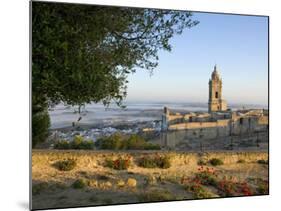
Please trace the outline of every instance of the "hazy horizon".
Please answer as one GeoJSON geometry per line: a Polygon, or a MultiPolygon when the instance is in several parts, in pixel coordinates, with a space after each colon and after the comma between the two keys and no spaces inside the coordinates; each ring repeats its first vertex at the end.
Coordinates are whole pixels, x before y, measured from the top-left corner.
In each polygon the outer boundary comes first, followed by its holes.
{"type": "MultiPolygon", "coordinates": [[[[124,103],[157,103],[178,104],[204,104],[208,105],[208,99],[205,101],[182,101],[179,99],[178,101],[172,100],[152,100],[154,99],[148,100],[126,100],[125,98],[124,103]]],[[[268,103],[256,103],[238,102],[232,102],[227,101],[228,105],[245,105],[268,106],[268,103]]]]}

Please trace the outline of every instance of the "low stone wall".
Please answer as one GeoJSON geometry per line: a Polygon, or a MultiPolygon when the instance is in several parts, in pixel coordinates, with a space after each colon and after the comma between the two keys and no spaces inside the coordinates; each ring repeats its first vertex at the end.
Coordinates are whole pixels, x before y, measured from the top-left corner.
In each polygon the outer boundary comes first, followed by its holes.
{"type": "Polygon", "coordinates": [[[224,138],[228,138],[231,136],[252,136],[252,138],[257,140],[259,139],[266,140],[269,138],[259,134],[266,133],[268,130],[268,117],[264,117],[254,118],[243,118],[242,120],[238,119],[232,123],[229,119],[222,120],[218,120],[215,122],[193,122],[181,123],[169,125],[168,130],[163,132],[160,138],[160,143],[167,146],[174,147],[181,142],[186,143],[190,141],[202,141],[206,140],[224,138]]]}
{"type": "Polygon", "coordinates": [[[184,130],[162,131],[159,135],[155,136],[147,136],[146,139],[153,143],[161,144],[161,146],[168,147],[174,149],[182,149],[190,151],[211,150],[224,150],[228,148],[232,143],[235,149],[241,148],[245,150],[262,149],[267,149],[269,137],[266,128],[261,128],[261,132],[257,133],[243,133],[236,135],[230,136],[230,132],[229,127],[210,127],[208,128],[201,128],[184,130]],[[256,145],[259,144],[259,147],[256,145]]]}

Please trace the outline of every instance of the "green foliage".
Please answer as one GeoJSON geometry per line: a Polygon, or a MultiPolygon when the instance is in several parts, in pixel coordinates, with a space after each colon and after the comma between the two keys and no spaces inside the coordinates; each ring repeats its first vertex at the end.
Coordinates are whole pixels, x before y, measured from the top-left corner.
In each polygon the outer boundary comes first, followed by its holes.
{"type": "Polygon", "coordinates": [[[221,159],[215,158],[211,158],[213,159],[209,160],[209,163],[214,166],[223,165],[223,161],[221,159]]]}
{"type": "Polygon", "coordinates": [[[47,111],[42,111],[44,112],[40,112],[34,113],[32,115],[32,147],[34,147],[39,143],[41,143],[45,141],[48,136],[48,131],[50,124],[50,119],[48,114],[47,111]]]}
{"type": "Polygon", "coordinates": [[[232,179],[228,179],[224,178],[224,179],[218,182],[216,188],[220,191],[220,195],[225,197],[226,196],[239,196],[243,195],[246,196],[253,195],[253,191],[249,184],[245,182],[239,182],[235,181],[232,179]]]}
{"type": "Polygon", "coordinates": [[[124,144],[123,143],[123,138],[120,133],[116,133],[112,135],[107,137],[103,137],[98,139],[95,144],[99,149],[106,149],[117,150],[122,149],[124,144]]]}
{"type": "Polygon", "coordinates": [[[218,182],[217,177],[217,173],[213,168],[205,167],[202,166],[198,168],[198,172],[197,173],[196,172],[194,177],[190,178],[183,177],[181,180],[181,184],[183,184],[184,185],[186,190],[192,193],[193,193],[194,198],[201,198],[199,199],[206,198],[210,198],[215,196],[213,193],[208,191],[204,186],[204,185],[209,186],[217,186],[218,182]]]}
{"type": "Polygon", "coordinates": [[[70,149],[71,147],[71,145],[69,141],[65,140],[61,140],[57,142],[56,142],[54,146],[55,149],[70,149]]]}
{"type": "Polygon", "coordinates": [[[259,179],[257,185],[258,186],[257,189],[257,193],[260,194],[264,195],[269,193],[269,184],[268,180],[259,179]]]}
{"type": "Polygon", "coordinates": [[[202,166],[200,169],[199,167],[197,174],[196,172],[194,179],[193,177],[193,181],[194,181],[203,185],[207,185],[216,186],[217,184],[217,174],[215,170],[207,167],[204,169],[202,166]]]}
{"type": "Polygon", "coordinates": [[[185,188],[187,191],[192,193],[195,199],[201,199],[212,198],[213,196],[213,194],[206,190],[207,189],[202,186],[203,185],[195,184],[187,184],[185,188]]]}
{"type": "Polygon", "coordinates": [[[73,142],[71,144],[71,148],[74,149],[93,149],[94,147],[94,143],[90,140],[83,140],[85,139],[81,136],[75,136],[73,142]]]}
{"type": "Polygon", "coordinates": [[[145,139],[138,135],[134,134],[130,136],[127,138],[118,133],[116,133],[110,136],[101,138],[97,140],[96,145],[99,149],[121,150],[157,150],[161,149],[159,145],[157,144],[148,143],[145,139]]]}
{"type": "Polygon", "coordinates": [[[147,150],[160,150],[161,148],[159,144],[146,143],[144,146],[144,149],[147,150]]]}
{"type": "Polygon", "coordinates": [[[247,162],[243,159],[240,159],[236,162],[239,163],[245,163],[247,162]]]}
{"type": "Polygon", "coordinates": [[[75,136],[73,141],[69,141],[63,140],[56,142],[54,146],[55,149],[92,149],[94,148],[94,144],[93,141],[89,140],[83,140],[85,139],[81,136],[75,136]]]}
{"type": "Polygon", "coordinates": [[[268,164],[268,160],[261,159],[256,162],[259,164],[268,164]]]}
{"type": "Polygon", "coordinates": [[[184,29],[194,27],[198,22],[191,19],[191,12],[135,8],[115,7],[75,4],[40,2],[32,2],[32,128],[32,147],[45,140],[49,126],[48,114],[46,112],[49,106],[62,102],[71,105],[78,105],[79,111],[81,107],[87,103],[96,102],[101,102],[106,105],[113,101],[120,106],[127,93],[127,76],[138,68],[142,68],[151,71],[158,65],[158,50],[171,50],[170,40],[176,34],[181,34],[184,29]]]}
{"type": "Polygon", "coordinates": [[[97,179],[100,180],[105,180],[106,181],[110,179],[110,177],[106,175],[97,175],[97,179]]]}
{"type": "Polygon", "coordinates": [[[116,170],[126,170],[130,167],[131,163],[131,161],[130,157],[128,158],[122,158],[120,157],[114,160],[112,159],[107,159],[105,163],[105,166],[116,170]]]}
{"type": "Polygon", "coordinates": [[[84,179],[77,179],[72,185],[73,188],[76,189],[82,189],[88,186],[89,183],[88,180],[84,179]]]}
{"type": "Polygon", "coordinates": [[[165,169],[170,168],[171,164],[171,160],[169,156],[168,155],[164,155],[160,156],[160,155],[151,156],[147,155],[140,158],[138,162],[138,165],[144,168],[160,168],[165,169]]]}
{"type": "Polygon", "coordinates": [[[126,140],[125,141],[125,142],[123,146],[124,149],[130,149],[134,150],[139,149],[144,149],[145,145],[146,145],[146,141],[141,137],[137,135],[134,134],[132,135],[126,140]]]}
{"type": "Polygon", "coordinates": [[[32,95],[45,97],[42,103],[50,102],[57,103],[61,101],[71,105],[81,105],[91,102],[102,102],[107,105],[113,99],[119,106],[126,93],[127,75],[137,68],[152,70],[157,66],[158,56],[158,50],[171,50],[170,40],[176,34],[181,34],[184,29],[194,27],[199,22],[191,21],[191,12],[135,8],[99,6],[92,5],[37,2],[32,2],[32,95]]]}
{"type": "Polygon", "coordinates": [[[77,164],[76,162],[77,161],[72,159],[68,159],[66,160],[58,161],[54,164],[54,168],[55,166],[58,170],[63,171],[69,171],[75,168],[77,164]]]}
{"type": "Polygon", "coordinates": [[[197,165],[201,165],[200,166],[208,164],[207,163],[207,162],[201,159],[199,161],[198,159],[197,165]]]}
{"type": "MultiPolygon", "coordinates": [[[[254,187],[245,181],[240,181],[236,178],[232,176],[227,177],[225,176],[221,179],[218,175],[217,171],[210,167],[206,167],[200,166],[195,176],[190,178],[182,177],[181,182],[186,188],[186,190],[193,193],[195,198],[203,198],[216,197],[216,195],[211,192],[207,191],[204,186],[211,186],[216,189],[217,194],[224,197],[227,196],[246,196],[253,195],[255,192],[254,187]]],[[[257,192],[262,194],[264,190],[265,194],[268,187],[268,181],[259,178],[255,179],[256,178],[251,178],[247,181],[254,181],[256,186],[258,187],[256,191],[257,192]]]]}

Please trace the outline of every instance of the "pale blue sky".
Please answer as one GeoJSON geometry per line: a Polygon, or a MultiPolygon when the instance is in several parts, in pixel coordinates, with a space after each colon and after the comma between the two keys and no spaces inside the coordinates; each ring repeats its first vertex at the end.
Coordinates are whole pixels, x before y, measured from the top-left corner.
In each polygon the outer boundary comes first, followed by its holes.
{"type": "Polygon", "coordinates": [[[268,17],[246,16],[203,13],[194,13],[193,19],[200,21],[200,24],[190,29],[185,30],[182,35],[175,35],[171,42],[173,47],[171,52],[159,51],[159,66],[154,70],[154,74],[150,76],[148,71],[144,70],[139,70],[134,74],[129,76],[128,92],[127,101],[151,101],[186,102],[208,102],[208,82],[215,63],[223,80],[223,97],[230,103],[240,103],[267,104],[268,93],[268,17]]]}

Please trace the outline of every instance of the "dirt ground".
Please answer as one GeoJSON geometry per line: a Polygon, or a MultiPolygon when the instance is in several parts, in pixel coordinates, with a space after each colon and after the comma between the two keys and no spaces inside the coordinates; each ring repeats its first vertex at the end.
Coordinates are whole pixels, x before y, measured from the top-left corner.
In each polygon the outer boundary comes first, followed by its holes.
{"type": "Polygon", "coordinates": [[[226,196],[218,186],[210,185],[201,185],[204,189],[204,194],[199,191],[187,188],[190,182],[185,182],[185,178],[189,181],[194,181],[192,180],[200,168],[209,169],[217,173],[217,181],[228,180],[235,180],[236,183],[245,182],[253,190],[250,195],[265,194],[269,192],[260,192],[258,181],[264,181],[268,183],[268,153],[259,151],[257,152],[222,152],[200,153],[149,151],[132,151],[116,152],[110,151],[60,150],[33,150],[32,155],[32,208],[36,209],[70,207],[144,202],[151,201],[158,201],[177,200],[201,198],[222,197],[226,196]],[[168,169],[156,168],[146,168],[138,166],[138,160],[147,156],[169,156],[171,165],[168,169]],[[127,170],[117,170],[107,167],[105,163],[107,159],[115,160],[119,158],[130,158],[131,164],[127,170]],[[77,165],[72,170],[66,171],[59,170],[54,164],[58,161],[66,160],[69,159],[75,160],[77,165]],[[80,179],[87,182],[87,186],[80,188],[74,188],[73,183],[80,179]],[[222,161],[222,165],[213,166],[209,162],[213,157],[222,161]]]}

